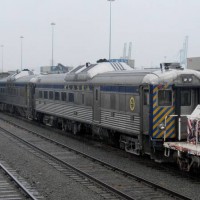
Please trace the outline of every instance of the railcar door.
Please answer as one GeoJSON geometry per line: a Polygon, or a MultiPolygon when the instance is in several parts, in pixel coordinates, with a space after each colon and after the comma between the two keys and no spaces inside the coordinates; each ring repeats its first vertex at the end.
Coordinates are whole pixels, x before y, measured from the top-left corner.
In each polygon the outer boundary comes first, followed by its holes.
{"type": "Polygon", "coordinates": [[[100,111],[101,113],[100,106],[101,106],[100,101],[101,103],[100,94],[100,88],[99,86],[95,86],[94,89],[94,95],[93,100],[94,98],[94,101],[93,105],[94,103],[93,110],[93,118],[94,122],[100,123],[101,114],[100,111]]]}
{"type": "Polygon", "coordinates": [[[149,129],[150,111],[150,91],[148,87],[141,87],[140,90],[140,100],[141,120],[141,132],[140,139],[142,142],[142,146],[143,152],[147,153],[145,154],[150,154],[151,150],[149,139],[149,129]]]}
{"type": "Polygon", "coordinates": [[[142,125],[143,123],[143,134],[148,135],[149,135],[149,112],[150,114],[149,105],[149,89],[147,88],[143,88],[142,91],[142,104],[141,106],[143,122],[142,125]]]}
{"type": "Polygon", "coordinates": [[[33,112],[32,114],[34,107],[34,85],[30,83],[27,85],[27,116],[28,118],[32,118],[33,116],[33,112]]]}
{"type": "MultiPolygon", "coordinates": [[[[177,98],[176,96],[176,114],[181,115],[190,115],[196,107],[200,102],[200,89],[198,88],[192,88],[190,87],[186,88],[180,88],[182,87],[176,89],[177,98]]],[[[181,135],[182,139],[186,139],[187,135],[187,118],[185,117],[181,117],[181,135]]]]}

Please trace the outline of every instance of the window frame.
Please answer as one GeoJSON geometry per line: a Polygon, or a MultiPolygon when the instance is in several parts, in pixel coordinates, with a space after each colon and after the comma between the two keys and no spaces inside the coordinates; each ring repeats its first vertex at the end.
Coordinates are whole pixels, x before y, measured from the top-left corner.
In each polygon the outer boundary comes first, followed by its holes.
{"type": "Polygon", "coordinates": [[[49,100],[54,100],[54,91],[50,91],[48,92],[49,94],[49,100]],[[52,93],[52,97],[51,95],[52,93]]]}
{"type": "MultiPolygon", "coordinates": [[[[38,95],[39,99],[42,99],[43,97],[43,91],[41,90],[39,90],[38,95]]],[[[20,94],[20,96],[21,96],[21,95],[20,94]]]]}
{"type": "Polygon", "coordinates": [[[48,99],[48,91],[44,91],[43,93],[44,97],[44,99],[48,99]]]}
{"type": "Polygon", "coordinates": [[[74,97],[74,93],[73,92],[69,92],[68,95],[68,102],[70,103],[74,103],[75,98],[74,97]],[[71,98],[72,98],[72,99],[71,100],[71,98]]]}
{"type": "Polygon", "coordinates": [[[183,106],[191,106],[192,104],[192,93],[190,89],[182,88],[181,87],[181,96],[180,94],[181,98],[180,105],[183,106]],[[190,97],[189,101],[190,99],[190,104],[188,105],[183,105],[182,102],[183,104],[182,100],[184,99],[182,95],[184,94],[182,92],[186,92],[185,91],[189,92],[189,97],[190,97]]]}
{"type": "Polygon", "coordinates": [[[60,101],[60,92],[56,91],[54,93],[54,100],[59,101],[60,101]],[[56,95],[56,94],[58,94],[58,99],[56,95]]]}
{"type": "Polygon", "coordinates": [[[173,91],[170,89],[159,89],[157,95],[157,106],[162,107],[169,107],[173,106],[173,91]],[[167,91],[171,92],[171,98],[170,105],[160,105],[159,102],[160,101],[159,96],[159,92],[161,92],[162,91],[167,91]]]}
{"type": "Polygon", "coordinates": [[[144,89],[143,92],[143,105],[145,106],[149,106],[150,104],[150,98],[149,89],[144,89]]]}
{"type": "Polygon", "coordinates": [[[65,92],[61,92],[61,101],[66,102],[67,100],[67,93],[65,92]],[[62,95],[65,94],[65,98],[63,99],[64,96],[62,95]]]}

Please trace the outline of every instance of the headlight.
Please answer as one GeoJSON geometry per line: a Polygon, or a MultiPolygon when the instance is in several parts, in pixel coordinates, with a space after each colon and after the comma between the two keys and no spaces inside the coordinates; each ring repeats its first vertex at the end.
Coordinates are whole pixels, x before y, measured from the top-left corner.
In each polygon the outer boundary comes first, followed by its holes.
{"type": "Polygon", "coordinates": [[[166,127],[165,126],[162,122],[158,127],[160,131],[161,130],[165,130],[166,127]]]}
{"type": "Polygon", "coordinates": [[[193,77],[191,76],[186,76],[188,77],[185,76],[183,77],[182,78],[182,82],[185,83],[192,83],[193,79],[193,77]]]}
{"type": "Polygon", "coordinates": [[[188,82],[192,83],[190,82],[192,82],[192,78],[190,78],[192,77],[188,78],[188,82]]]}
{"type": "Polygon", "coordinates": [[[183,82],[187,82],[189,80],[187,78],[183,78],[183,82]]]}

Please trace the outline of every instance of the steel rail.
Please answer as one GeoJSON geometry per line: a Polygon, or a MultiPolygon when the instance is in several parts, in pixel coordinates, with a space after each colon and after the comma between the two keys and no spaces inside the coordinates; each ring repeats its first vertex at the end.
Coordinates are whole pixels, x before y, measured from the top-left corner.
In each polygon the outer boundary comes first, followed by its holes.
{"type": "MultiPolygon", "coordinates": [[[[70,149],[68,150],[73,151],[78,154],[82,155],[82,156],[87,158],[96,162],[99,162],[100,164],[112,169],[114,171],[116,171],[120,173],[144,183],[156,189],[160,189],[162,191],[171,195],[172,196],[182,199],[187,200],[191,200],[191,198],[183,195],[174,191],[163,187],[159,185],[141,177],[135,174],[131,173],[128,172],[117,167],[113,166],[110,164],[100,160],[94,157],[81,152],[71,147],[66,146],[66,145],[59,142],[55,141],[36,132],[23,127],[13,122],[10,122],[4,119],[0,118],[0,119],[14,125],[37,136],[53,143],[62,147],[63,148],[70,149]]],[[[47,154],[52,157],[58,161],[63,163],[64,165],[68,164],[61,160],[55,157],[41,149],[24,140],[4,129],[0,128],[1,129],[4,131],[8,132],[18,139],[19,139],[22,141],[35,148],[37,148],[44,153],[47,154]]],[[[78,169],[73,167],[73,166],[70,165],[68,166],[73,168],[80,173],[83,173],[78,169]]],[[[88,174],[86,174],[83,172],[84,174],[93,180],[96,178],[92,177],[88,174]]],[[[126,197],[122,195],[124,197],[128,199],[132,199],[131,197],[127,196],[126,197]]],[[[98,182],[100,181],[96,180],[94,181],[98,182]]],[[[112,190],[112,188],[108,188],[111,190],[112,190]]]]}
{"type": "Polygon", "coordinates": [[[37,198],[32,195],[26,188],[26,187],[23,186],[12,174],[12,172],[11,174],[4,165],[0,163],[0,167],[4,172],[7,176],[9,176],[11,180],[15,183],[16,183],[17,187],[18,187],[23,191],[25,196],[30,199],[35,200],[37,200],[37,198]]]}

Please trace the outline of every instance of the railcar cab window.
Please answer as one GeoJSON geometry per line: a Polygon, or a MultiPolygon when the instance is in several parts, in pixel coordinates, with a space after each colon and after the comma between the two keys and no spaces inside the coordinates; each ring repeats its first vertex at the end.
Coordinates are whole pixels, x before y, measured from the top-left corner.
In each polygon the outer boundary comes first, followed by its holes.
{"type": "Polygon", "coordinates": [[[55,92],[55,100],[60,100],[60,93],[59,92],[55,92]]]}
{"type": "Polygon", "coordinates": [[[144,105],[149,105],[149,90],[145,89],[144,92],[144,105]]]}
{"type": "Polygon", "coordinates": [[[181,89],[181,106],[190,106],[191,104],[191,90],[187,89],[181,89]]]}
{"type": "Polygon", "coordinates": [[[158,106],[172,106],[172,91],[170,90],[159,90],[158,93],[158,106]]]}

